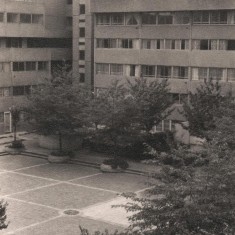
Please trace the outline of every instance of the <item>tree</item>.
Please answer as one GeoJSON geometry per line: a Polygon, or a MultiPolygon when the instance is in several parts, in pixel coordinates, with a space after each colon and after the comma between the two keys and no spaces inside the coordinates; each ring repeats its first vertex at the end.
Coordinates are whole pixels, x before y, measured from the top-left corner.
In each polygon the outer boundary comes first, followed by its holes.
{"type": "Polygon", "coordinates": [[[88,104],[91,97],[91,92],[87,89],[78,84],[72,76],[68,65],[62,65],[64,66],[59,66],[55,69],[51,78],[45,79],[43,85],[39,86],[33,90],[31,95],[28,96],[28,102],[26,110],[28,112],[32,122],[31,122],[38,132],[45,135],[57,135],[59,142],[59,150],[62,151],[63,145],[63,136],[70,135],[74,133],[78,133],[79,128],[81,128],[85,125],[86,121],[86,113],[84,112],[85,108],[88,104]]]}
{"type": "Polygon", "coordinates": [[[16,142],[16,136],[17,130],[17,126],[20,120],[20,115],[21,111],[20,107],[14,106],[13,104],[13,106],[9,108],[11,115],[12,124],[14,133],[14,142],[16,142]]]}
{"type": "Polygon", "coordinates": [[[6,222],[7,217],[6,214],[6,210],[7,204],[2,201],[0,201],[0,230],[5,229],[9,226],[8,225],[6,222]]]}
{"type": "Polygon", "coordinates": [[[153,183],[153,187],[146,195],[139,197],[135,195],[126,195],[134,201],[124,206],[126,209],[136,213],[129,218],[133,223],[131,228],[137,228],[141,234],[168,235],[234,235],[235,231],[235,161],[234,157],[235,149],[235,106],[233,102],[227,101],[221,108],[214,120],[215,128],[204,134],[210,136],[210,140],[207,144],[205,151],[201,153],[201,157],[207,160],[199,163],[197,158],[191,156],[199,155],[191,152],[184,148],[178,148],[172,153],[183,159],[182,164],[165,165],[158,161],[161,172],[153,177],[158,180],[153,183]],[[190,163],[184,159],[191,159],[190,163]]]}
{"type": "Polygon", "coordinates": [[[183,107],[184,109],[183,113],[188,121],[189,123],[189,130],[190,134],[196,136],[200,137],[204,137],[203,133],[215,127],[215,122],[214,124],[216,114],[221,104],[223,98],[221,94],[221,87],[218,81],[214,81],[210,79],[209,81],[205,80],[203,84],[198,88],[195,93],[189,92],[189,102],[185,102],[183,107]]]}
{"type": "Polygon", "coordinates": [[[128,90],[131,110],[134,115],[132,121],[135,125],[140,127],[141,131],[145,130],[148,134],[154,126],[156,126],[163,120],[168,117],[173,110],[171,107],[174,104],[169,94],[168,83],[165,79],[159,82],[158,80],[153,81],[149,81],[146,79],[142,78],[137,80],[136,78],[134,82],[128,81],[128,90]]]}

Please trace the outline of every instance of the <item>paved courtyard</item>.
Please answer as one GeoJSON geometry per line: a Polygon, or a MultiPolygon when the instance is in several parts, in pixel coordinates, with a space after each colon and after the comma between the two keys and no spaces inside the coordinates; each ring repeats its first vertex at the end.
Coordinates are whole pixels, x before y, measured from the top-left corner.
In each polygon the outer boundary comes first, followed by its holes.
{"type": "Polygon", "coordinates": [[[8,202],[7,215],[10,223],[7,229],[0,231],[0,235],[4,234],[15,235],[50,235],[54,234],[59,235],[74,235],[80,234],[79,226],[87,228],[91,231],[101,230],[103,231],[107,228],[109,231],[122,230],[128,226],[127,214],[123,208],[112,208],[112,205],[116,205],[125,203],[125,199],[119,195],[124,192],[139,192],[148,187],[146,177],[123,173],[114,174],[102,173],[99,169],[73,164],[50,164],[47,160],[19,155],[6,155],[0,157],[0,198],[8,202]],[[63,212],[67,210],[76,210],[80,213],[76,215],[67,215],[63,212]]]}

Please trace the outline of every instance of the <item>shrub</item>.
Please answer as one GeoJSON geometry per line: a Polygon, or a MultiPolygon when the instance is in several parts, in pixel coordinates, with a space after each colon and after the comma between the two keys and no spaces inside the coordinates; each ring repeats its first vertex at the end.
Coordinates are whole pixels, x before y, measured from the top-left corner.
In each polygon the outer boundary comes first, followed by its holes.
{"type": "Polygon", "coordinates": [[[128,168],[129,166],[128,162],[126,160],[118,158],[114,158],[110,159],[107,159],[103,161],[103,164],[108,165],[109,165],[113,168],[111,169],[117,169],[118,167],[124,170],[128,168]]]}
{"type": "Polygon", "coordinates": [[[10,146],[9,144],[9,148],[23,148],[24,146],[24,145],[21,140],[14,140],[11,144],[10,146]]]}

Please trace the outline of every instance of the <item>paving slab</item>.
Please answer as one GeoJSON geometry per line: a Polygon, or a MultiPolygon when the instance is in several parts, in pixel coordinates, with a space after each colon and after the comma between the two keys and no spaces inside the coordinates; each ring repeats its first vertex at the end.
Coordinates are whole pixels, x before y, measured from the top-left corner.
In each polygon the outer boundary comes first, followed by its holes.
{"type": "Polygon", "coordinates": [[[48,161],[43,159],[38,158],[34,158],[20,155],[7,155],[5,156],[1,156],[0,159],[0,169],[7,170],[15,170],[19,169],[36,165],[44,164],[48,163],[48,161]]]}
{"type": "Polygon", "coordinates": [[[32,189],[34,188],[46,186],[52,184],[56,182],[52,180],[50,180],[42,179],[29,176],[27,176],[15,173],[16,172],[8,172],[4,173],[1,173],[0,176],[0,196],[4,196],[6,195],[18,193],[23,191],[32,189]]]}
{"type": "Polygon", "coordinates": [[[101,190],[97,190],[92,188],[83,187],[75,185],[65,183],[61,183],[56,185],[34,190],[29,192],[23,193],[18,194],[13,196],[13,198],[20,199],[27,201],[36,203],[61,209],[77,209],[81,208],[107,200],[115,197],[117,195],[113,192],[110,192],[101,190]]]}
{"type": "Polygon", "coordinates": [[[130,200],[120,196],[105,202],[90,206],[81,210],[80,209],[80,214],[85,217],[91,218],[97,220],[114,224],[116,224],[127,228],[130,224],[128,217],[134,214],[132,212],[128,212],[122,207],[112,207],[115,206],[124,205],[132,201],[130,200]]]}
{"type": "Polygon", "coordinates": [[[99,175],[95,177],[80,179],[70,181],[76,184],[79,184],[97,187],[109,190],[117,191],[121,193],[126,192],[135,192],[139,190],[141,190],[148,187],[149,186],[145,183],[147,182],[147,177],[143,176],[124,173],[107,173],[99,175]]]}
{"type": "Polygon", "coordinates": [[[100,170],[94,168],[88,167],[72,164],[47,164],[49,165],[45,165],[32,168],[23,170],[19,170],[18,172],[36,176],[54,179],[57,180],[65,181],[77,178],[84,177],[91,175],[101,174],[100,170]]]}
{"type": "Polygon", "coordinates": [[[103,231],[107,228],[110,232],[114,232],[116,230],[123,231],[124,228],[120,226],[114,225],[107,223],[77,216],[73,217],[69,217],[63,216],[61,217],[35,226],[19,231],[15,231],[14,235],[52,235],[81,235],[79,226],[81,226],[88,229],[89,227],[89,231],[93,234],[96,231],[103,231]]]}
{"type": "Polygon", "coordinates": [[[59,215],[59,212],[50,208],[43,207],[36,205],[30,205],[26,202],[20,202],[13,199],[8,198],[4,200],[8,202],[7,211],[7,221],[10,222],[8,228],[0,231],[0,235],[7,234],[8,232],[12,232],[23,227],[33,225],[31,224],[39,223],[44,221],[55,217],[59,215]]]}

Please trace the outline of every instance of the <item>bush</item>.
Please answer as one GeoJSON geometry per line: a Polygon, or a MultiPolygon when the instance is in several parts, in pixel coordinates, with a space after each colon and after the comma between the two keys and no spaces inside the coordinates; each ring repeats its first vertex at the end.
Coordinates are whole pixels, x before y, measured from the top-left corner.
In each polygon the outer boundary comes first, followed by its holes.
{"type": "Polygon", "coordinates": [[[9,144],[9,148],[24,148],[24,145],[21,140],[16,140],[12,142],[10,146],[9,144]]]}
{"type": "Polygon", "coordinates": [[[103,164],[108,165],[109,165],[113,168],[111,169],[117,169],[118,167],[124,170],[128,168],[129,166],[128,162],[126,160],[118,158],[114,158],[110,159],[107,159],[103,161],[103,164]]]}

